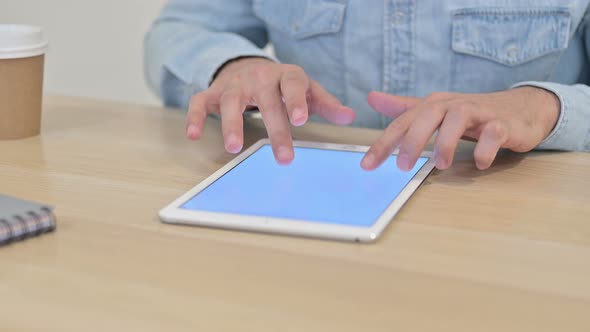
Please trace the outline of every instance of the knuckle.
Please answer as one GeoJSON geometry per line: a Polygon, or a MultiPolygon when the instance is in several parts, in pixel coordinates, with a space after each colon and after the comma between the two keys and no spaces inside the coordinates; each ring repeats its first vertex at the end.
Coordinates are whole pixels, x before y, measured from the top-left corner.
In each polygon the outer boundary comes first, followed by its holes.
{"type": "Polygon", "coordinates": [[[304,80],[300,77],[295,76],[286,74],[282,76],[280,81],[281,87],[282,89],[287,88],[294,89],[292,88],[297,88],[301,89],[306,88],[305,84],[306,85],[304,80]]]}
{"type": "Polygon", "coordinates": [[[185,116],[187,123],[189,123],[199,121],[199,119],[201,119],[206,112],[203,110],[199,108],[190,108],[186,114],[186,118],[185,116]]]}
{"type": "Polygon", "coordinates": [[[401,126],[398,121],[393,121],[387,126],[386,131],[391,132],[398,132],[401,128],[401,126]]]}
{"type": "Polygon", "coordinates": [[[435,140],[435,144],[437,149],[442,155],[446,155],[453,152],[454,148],[454,144],[453,143],[446,140],[441,139],[437,137],[435,140]]]}
{"type": "Polygon", "coordinates": [[[301,66],[290,64],[284,64],[283,67],[284,71],[287,72],[298,75],[305,75],[305,72],[301,66]]]}
{"type": "Polygon", "coordinates": [[[239,90],[230,90],[226,91],[221,95],[220,99],[220,103],[223,104],[232,104],[239,103],[241,99],[241,94],[239,90]]]}
{"type": "Polygon", "coordinates": [[[304,96],[288,95],[290,96],[285,97],[285,104],[291,106],[291,107],[302,106],[304,100],[304,96]]]}
{"type": "Polygon", "coordinates": [[[432,92],[434,93],[430,93],[425,99],[426,101],[433,102],[449,99],[451,95],[450,93],[446,92],[432,92]]]}
{"type": "Polygon", "coordinates": [[[475,108],[475,105],[471,102],[466,101],[462,101],[458,103],[453,107],[449,111],[454,117],[464,119],[469,118],[471,114],[475,108]]]}
{"type": "Polygon", "coordinates": [[[205,92],[201,92],[192,96],[191,97],[189,101],[188,111],[187,113],[189,117],[193,116],[195,114],[206,112],[207,105],[208,103],[209,97],[205,92]]]}
{"type": "Polygon", "coordinates": [[[251,69],[252,71],[251,73],[254,78],[263,82],[265,82],[271,80],[273,76],[274,70],[271,65],[264,64],[263,65],[259,65],[255,66],[251,69]]]}
{"type": "Polygon", "coordinates": [[[223,92],[220,98],[221,101],[231,101],[239,98],[241,94],[239,89],[230,89],[223,92]]]}
{"type": "Polygon", "coordinates": [[[387,150],[388,150],[388,146],[386,142],[382,139],[378,139],[373,145],[372,147],[373,153],[377,156],[381,156],[385,155],[387,150]]]}
{"type": "Polygon", "coordinates": [[[407,113],[401,114],[398,118],[391,122],[389,124],[386,129],[386,131],[390,132],[399,133],[406,131],[406,130],[408,126],[408,122],[407,117],[408,119],[407,113]]]}
{"type": "Polygon", "coordinates": [[[418,128],[418,124],[414,121],[409,127],[405,134],[403,139],[404,145],[409,146],[411,145],[422,137],[424,136],[424,132],[422,131],[418,128]]]}
{"type": "Polygon", "coordinates": [[[286,72],[281,75],[281,85],[289,85],[290,87],[294,87],[293,86],[307,89],[309,86],[309,81],[305,75],[300,75],[296,73],[292,72],[286,72]]]}
{"type": "Polygon", "coordinates": [[[496,140],[501,140],[505,139],[508,133],[507,127],[503,124],[503,123],[495,121],[497,122],[491,122],[486,125],[484,131],[485,129],[485,134],[490,138],[496,140]]]}
{"type": "Polygon", "coordinates": [[[280,98],[280,96],[275,94],[268,91],[263,91],[254,97],[255,104],[257,104],[262,112],[281,112],[283,109],[283,104],[280,98]]]}
{"type": "Polygon", "coordinates": [[[199,93],[192,95],[189,101],[189,104],[192,105],[196,105],[206,100],[206,93],[204,92],[200,92],[202,93],[199,93]]]}
{"type": "Polygon", "coordinates": [[[402,143],[399,150],[403,150],[404,153],[410,156],[413,156],[418,155],[419,147],[416,143],[413,142],[416,140],[411,140],[405,139],[402,143]]]}
{"type": "Polygon", "coordinates": [[[236,74],[238,75],[233,76],[229,82],[229,85],[232,86],[238,86],[242,84],[243,82],[243,78],[241,74],[236,74]]]}
{"type": "Polygon", "coordinates": [[[402,139],[400,146],[400,150],[402,150],[406,153],[410,155],[415,155],[420,149],[420,142],[423,141],[423,136],[419,132],[412,128],[410,128],[402,139]]]}
{"type": "Polygon", "coordinates": [[[432,116],[433,115],[440,118],[443,118],[446,112],[446,108],[442,105],[437,103],[432,105],[431,106],[428,110],[429,113],[428,116],[432,116]]]}

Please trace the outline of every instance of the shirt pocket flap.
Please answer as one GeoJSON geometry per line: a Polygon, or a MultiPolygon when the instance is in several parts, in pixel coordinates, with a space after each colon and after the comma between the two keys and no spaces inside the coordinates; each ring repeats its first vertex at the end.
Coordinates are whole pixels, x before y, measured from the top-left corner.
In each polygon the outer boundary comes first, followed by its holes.
{"type": "Polygon", "coordinates": [[[296,39],[303,39],[318,35],[337,32],[341,30],[343,22],[345,10],[345,4],[325,1],[317,1],[301,0],[285,0],[281,1],[273,0],[255,0],[253,7],[254,12],[257,16],[271,27],[296,39]]]}
{"type": "Polygon", "coordinates": [[[452,49],[456,52],[488,59],[509,66],[514,66],[522,64],[551,53],[565,50],[568,46],[572,19],[569,11],[565,8],[511,9],[490,8],[477,8],[473,9],[463,9],[455,12],[452,25],[452,49]]]}

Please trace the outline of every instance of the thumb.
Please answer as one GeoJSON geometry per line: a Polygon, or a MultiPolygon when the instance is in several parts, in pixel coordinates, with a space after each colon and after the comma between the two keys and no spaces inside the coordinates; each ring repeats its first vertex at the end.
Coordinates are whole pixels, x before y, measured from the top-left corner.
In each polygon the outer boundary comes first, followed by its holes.
{"type": "Polygon", "coordinates": [[[318,115],[332,123],[340,125],[350,125],[354,120],[356,115],[352,109],[343,105],[338,99],[328,92],[318,83],[314,81],[311,81],[310,92],[310,99],[309,103],[310,109],[310,113],[318,115]]]}
{"type": "Polygon", "coordinates": [[[396,118],[403,113],[409,109],[414,107],[421,102],[421,98],[401,96],[397,96],[375,91],[372,91],[368,96],[368,102],[370,106],[378,112],[383,114],[391,118],[396,118]]]}

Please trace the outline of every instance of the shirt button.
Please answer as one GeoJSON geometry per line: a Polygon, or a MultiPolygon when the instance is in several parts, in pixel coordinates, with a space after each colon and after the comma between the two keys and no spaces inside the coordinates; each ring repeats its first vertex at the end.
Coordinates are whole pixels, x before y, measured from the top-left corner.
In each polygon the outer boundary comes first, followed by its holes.
{"type": "Polygon", "coordinates": [[[506,54],[509,59],[514,60],[516,59],[519,53],[519,49],[516,45],[512,45],[508,47],[506,51],[506,54]]]}
{"type": "Polygon", "coordinates": [[[298,32],[300,31],[300,27],[299,23],[293,23],[292,28],[292,29],[294,32],[298,32]]]}
{"type": "Polygon", "coordinates": [[[396,25],[402,24],[405,17],[405,15],[403,12],[399,11],[397,12],[395,12],[392,16],[392,22],[395,26],[396,25]]]}

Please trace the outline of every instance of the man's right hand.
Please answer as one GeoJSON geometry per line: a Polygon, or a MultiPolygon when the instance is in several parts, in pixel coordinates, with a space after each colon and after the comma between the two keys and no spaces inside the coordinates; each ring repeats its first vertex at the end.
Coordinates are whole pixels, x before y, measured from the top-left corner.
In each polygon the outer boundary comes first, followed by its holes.
{"type": "Polygon", "coordinates": [[[191,139],[199,139],[202,135],[205,119],[208,114],[216,113],[221,115],[222,129],[226,150],[231,153],[241,152],[243,145],[243,112],[249,108],[257,107],[261,113],[277,162],[281,164],[288,164],[295,158],[289,122],[296,127],[305,124],[311,114],[316,114],[335,124],[347,125],[353,122],[355,115],[353,110],[341,104],[339,100],[328,92],[316,82],[310,79],[300,66],[285,64],[279,64],[263,58],[244,58],[230,62],[223,67],[209,88],[202,92],[194,95],[191,99],[187,117],[187,136],[191,139]]]}

